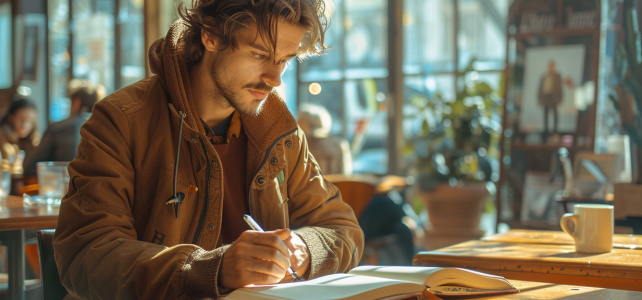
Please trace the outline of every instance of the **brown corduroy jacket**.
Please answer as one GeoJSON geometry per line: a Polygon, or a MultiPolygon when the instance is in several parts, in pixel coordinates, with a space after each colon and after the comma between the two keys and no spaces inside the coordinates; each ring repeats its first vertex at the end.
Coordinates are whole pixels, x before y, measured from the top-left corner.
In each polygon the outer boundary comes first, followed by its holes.
{"type": "MultiPolygon", "coordinates": [[[[68,193],[62,202],[54,240],[55,257],[62,283],[70,293],[66,299],[187,299],[216,298],[229,291],[217,288],[217,279],[220,263],[227,247],[214,248],[220,236],[223,199],[223,171],[217,153],[207,139],[192,103],[186,65],[181,58],[180,35],[180,21],[171,28],[166,38],[155,42],[150,51],[150,64],[157,75],[143,80],[114,93],[98,103],[94,108],[92,116],[82,128],[78,156],[68,165],[71,179],[68,193]],[[171,195],[178,142],[180,146],[176,191],[185,193],[179,216],[175,218],[173,205],[165,205],[171,195]],[[179,142],[180,112],[186,113],[179,142]]],[[[303,239],[311,253],[311,266],[308,279],[335,272],[345,272],[358,264],[363,250],[363,234],[350,207],[343,202],[337,188],[324,179],[314,159],[309,153],[305,137],[283,102],[276,94],[270,94],[259,116],[242,116],[242,125],[248,137],[247,159],[250,213],[267,230],[290,227],[303,239]]]]}

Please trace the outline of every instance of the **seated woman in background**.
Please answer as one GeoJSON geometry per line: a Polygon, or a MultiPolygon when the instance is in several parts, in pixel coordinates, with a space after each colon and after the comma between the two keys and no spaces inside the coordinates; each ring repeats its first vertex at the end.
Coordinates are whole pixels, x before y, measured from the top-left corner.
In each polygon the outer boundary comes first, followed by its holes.
{"type": "Polygon", "coordinates": [[[344,140],[339,140],[329,135],[332,124],[332,119],[329,113],[323,106],[307,103],[300,105],[298,116],[298,123],[305,134],[307,139],[310,151],[324,174],[346,174],[348,175],[352,173],[352,160],[348,142],[344,140]]]}
{"type": "Polygon", "coordinates": [[[19,95],[15,95],[7,114],[0,122],[0,153],[2,156],[2,170],[14,173],[22,173],[22,164],[24,157],[19,150],[23,150],[28,154],[35,148],[36,136],[37,116],[36,107],[31,101],[24,97],[19,95]]]}
{"type": "Polygon", "coordinates": [[[82,79],[74,79],[69,82],[68,89],[69,97],[71,100],[70,117],[64,120],[50,125],[44,134],[40,143],[36,149],[27,154],[24,165],[24,175],[28,177],[32,177],[37,175],[36,164],[42,161],[71,161],[77,156],[77,147],[80,140],[80,128],[90,116],[94,104],[104,97],[106,92],[105,88],[99,84],[92,84],[90,81],[82,79]]]}

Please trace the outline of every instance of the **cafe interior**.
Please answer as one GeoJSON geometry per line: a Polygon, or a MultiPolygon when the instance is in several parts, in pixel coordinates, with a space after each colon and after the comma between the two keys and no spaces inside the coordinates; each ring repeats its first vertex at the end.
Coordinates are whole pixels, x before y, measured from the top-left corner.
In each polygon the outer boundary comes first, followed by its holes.
{"type": "MultiPolygon", "coordinates": [[[[641,0],[325,0],[325,15],[330,21],[325,35],[326,53],[292,62],[282,74],[282,84],[274,88],[298,122],[324,178],[335,185],[356,216],[365,238],[360,265],[456,267],[504,277],[519,289],[520,293],[479,297],[491,299],[642,299],[642,10],[641,0]]],[[[60,206],[70,184],[67,164],[76,157],[81,127],[90,118],[93,105],[112,93],[153,75],[149,65],[148,49],[180,18],[176,7],[183,0],[0,0],[0,147],[2,158],[0,181],[0,299],[63,299],[67,293],[59,278],[52,243],[60,206]]],[[[427,290],[416,299],[441,299],[427,290]]]]}

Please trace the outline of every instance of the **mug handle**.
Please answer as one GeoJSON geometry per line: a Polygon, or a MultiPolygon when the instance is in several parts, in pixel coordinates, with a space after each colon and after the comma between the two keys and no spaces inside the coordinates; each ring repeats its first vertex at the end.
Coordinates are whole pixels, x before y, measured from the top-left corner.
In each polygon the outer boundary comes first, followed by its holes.
{"type": "Polygon", "coordinates": [[[567,213],[562,216],[562,217],[560,221],[560,226],[563,231],[571,236],[574,240],[578,240],[578,237],[575,233],[575,231],[570,231],[568,227],[568,221],[572,221],[573,222],[575,226],[573,227],[576,229],[578,224],[579,218],[578,216],[573,214],[574,213],[567,213]]]}

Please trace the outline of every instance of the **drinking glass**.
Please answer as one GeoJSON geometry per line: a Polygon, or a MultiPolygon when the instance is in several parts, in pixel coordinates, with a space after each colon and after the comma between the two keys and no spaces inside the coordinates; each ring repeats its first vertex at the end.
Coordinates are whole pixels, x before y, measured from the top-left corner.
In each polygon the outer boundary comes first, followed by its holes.
{"type": "Polygon", "coordinates": [[[67,192],[69,180],[68,166],[69,162],[37,162],[37,170],[39,189],[39,196],[48,204],[59,204],[62,198],[67,192]]]}
{"type": "Polygon", "coordinates": [[[10,193],[11,185],[11,172],[7,171],[0,171],[0,197],[5,197],[10,193]]]}

